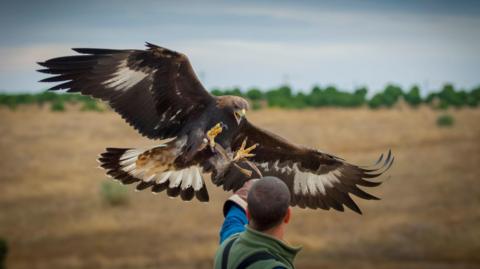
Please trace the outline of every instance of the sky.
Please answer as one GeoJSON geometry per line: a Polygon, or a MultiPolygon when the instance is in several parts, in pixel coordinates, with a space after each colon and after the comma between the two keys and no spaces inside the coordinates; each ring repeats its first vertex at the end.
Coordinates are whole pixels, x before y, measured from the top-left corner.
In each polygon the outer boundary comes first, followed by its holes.
{"type": "Polygon", "coordinates": [[[406,88],[416,84],[425,92],[436,90],[447,82],[468,89],[480,85],[480,1],[405,0],[401,1],[337,1],[103,1],[79,0],[73,1],[2,1],[0,12],[0,91],[21,92],[43,91],[49,85],[38,81],[46,76],[37,72],[36,62],[55,57],[75,54],[70,47],[86,47],[128,49],[143,49],[145,41],[186,53],[206,88],[222,87],[259,88],[266,89],[287,83],[297,90],[308,90],[314,85],[334,85],[347,91],[364,86],[375,92],[392,82],[406,88]]]}

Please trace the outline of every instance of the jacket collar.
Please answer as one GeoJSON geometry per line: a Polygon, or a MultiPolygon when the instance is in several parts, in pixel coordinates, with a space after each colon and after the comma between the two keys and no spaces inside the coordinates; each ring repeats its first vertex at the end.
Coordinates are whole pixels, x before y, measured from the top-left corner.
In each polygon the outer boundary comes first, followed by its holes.
{"type": "Polygon", "coordinates": [[[247,243],[259,247],[264,248],[283,257],[293,264],[293,261],[295,257],[302,248],[298,247],[291,246],[280,240],[274,237],[264,233],[255,230],[246,225],[246,231],[239,236],[247,243]]]}

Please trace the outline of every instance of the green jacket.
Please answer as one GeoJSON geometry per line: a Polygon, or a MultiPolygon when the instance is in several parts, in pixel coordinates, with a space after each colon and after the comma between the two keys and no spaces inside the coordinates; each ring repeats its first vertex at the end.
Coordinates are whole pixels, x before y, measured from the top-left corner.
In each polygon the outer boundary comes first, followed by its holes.
{"type": "Polygon", "coordinates": [[[230,241],[235,240],[231,246],[228,257],[228,269],[234,269],[249,256],[260,251],[265,251],[272,255],[276,259],[262,260],[254,263],[247,268],[252,269],[271,269],[276,267],[280,267],[292,269],[294,268],[293,262],[296,255],[302,248],[296,247],[292,247],[273,237],[263,233],[253,230],[247,226],[246,231],[232,236],[223,242],[215,254],[214,269],[222,269],[222,260],[225,247],[229,244],[230,241]]]}

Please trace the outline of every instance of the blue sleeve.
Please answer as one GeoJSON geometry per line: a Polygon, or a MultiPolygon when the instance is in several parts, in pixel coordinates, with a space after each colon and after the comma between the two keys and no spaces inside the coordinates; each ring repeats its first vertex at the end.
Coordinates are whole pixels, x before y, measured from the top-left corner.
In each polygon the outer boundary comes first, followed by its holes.
{"type": "Polygon", "coordinates": [[[231,235],[245,231],[245,226],[248,222],[245,211],[239,206],[233,203],[232,204],[226,214],[220,233],[220,244],[226,239],[230,237],[231,235]]]}

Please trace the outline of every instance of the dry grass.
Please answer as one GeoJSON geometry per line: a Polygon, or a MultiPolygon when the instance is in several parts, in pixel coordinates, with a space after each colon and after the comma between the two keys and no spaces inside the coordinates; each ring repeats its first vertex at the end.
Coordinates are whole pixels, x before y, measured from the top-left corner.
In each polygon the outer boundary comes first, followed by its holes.
{"type": "MultiPolygon", "coordinates": [[[[382,201],[358,201],[365,214],[361,217],[351,212],[344,213],[295,209],[293,219],[286,238],[293,244],[305,246],[297,260],[298,268],[478,268],[480,264],[480,167],[480,110],[467,109],[449,112],[456,118],[453,128],[438,128],[435,123],[439,112],[424,108],[416,110],[327,109],[296,111],[264,110],[249,113],[251,120],[298,143],[306,144],[343,157],[350,161],[361,164],[371,163],[380,153],[391,147],[397,158],[385,184],[373,191],[382,201]]],[[[211,268],[213,255],[217,247],[218,231],[222,221],[221,207],[228,194],[209,185],[211,200],[210,204],[186,203],[146,192],[129,192],[131,202],[123,207],[110,207],[103,202],[99,193],[101,181],[107,180],[95,162],[96,155],[107,146],[122,147],[152,145],[151,141],[140,137],[114,113],[77,112],[55,113],[33,106],[20,108],[13,112],[0,107],[0,162],[2,173],[0,177],[0,236],[8,240],[11,251],[7,261],[7,268],[204,268],[211,268]]]]}

